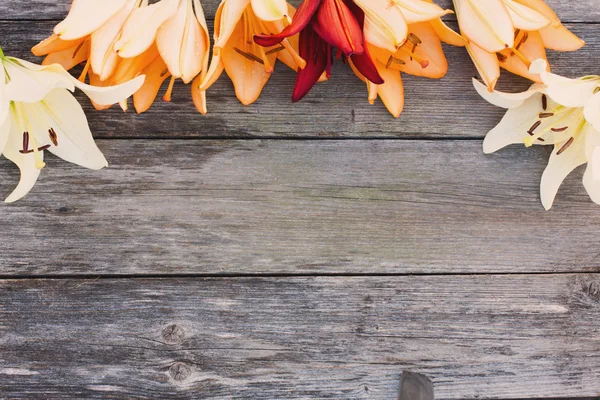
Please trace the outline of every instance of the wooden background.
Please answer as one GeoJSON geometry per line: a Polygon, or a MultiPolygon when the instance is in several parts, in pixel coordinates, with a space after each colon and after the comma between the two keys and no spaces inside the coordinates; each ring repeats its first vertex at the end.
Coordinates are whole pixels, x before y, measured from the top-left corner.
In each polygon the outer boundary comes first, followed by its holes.
{"type": "MultiPolygon", "coordinates": [[[[395,121],[379,102],[370,107],[364,86],[343,64],[336,65],[333,79],[316,87],[302,103],[290,105],[294,73],[280,66],[254,106],[239,105],[226,75],[208,92],[209,115],[197,115],[185,86],[177,85],[172,104],[158,102],[143,116],[112,109],[98,114],[83,100],[98,142],[112,166],[101,172],[88,171],[51,157],[31,195],[14,205],[2,206],[0,230],[0,399],[396,399],[401,370],[425,373],[434,381],[438,399],[599,399],[600,391],[600,207],[590,201],[581,184],[581,169],[567,179],[551,212],[542,210],[537,187],[550,150],[515,146],[490,156],[482,155],[481,140],[503,112],[478,98],[469,81],[476,73],[464,50],[446,47],[451,72],[441,81],[405,77],[407,110],[395,121]]],[[[1,0],[0,5],[0,42],[6,53],[34,60],[27,50],[47,35],[67,11],[70,0],[1,0]]],[[[549,53],[555,71],[571,76],[600,73],[600,10],[595,1],[548,0],[568,26],[588,42],[587,48],[576,53],[549,53]]],[[[5,160],[0,162],[0,197],[8,195],[18,180],[17,169],[5,160]]],[[[529,83],[504,74],[500,88],[521,91],[529,83]]],[[[204,1],[208,17],[213,18],[218,0],[204,1]]]]}

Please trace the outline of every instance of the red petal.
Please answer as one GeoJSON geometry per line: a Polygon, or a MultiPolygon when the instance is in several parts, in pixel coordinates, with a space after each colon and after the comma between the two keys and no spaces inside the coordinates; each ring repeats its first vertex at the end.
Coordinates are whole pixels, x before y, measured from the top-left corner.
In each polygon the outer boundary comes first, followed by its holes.
{"type": "Polygon", "coordinates": [[[331,62],[331,48],[314,30],[310,24],[301,31],[299,41],[299,54],[307,62],[305,68],[298,70],[296,81],[292,97],[292,102],[296,102],[302,99],[312,88],[317,82],[325,70],[330,68],[331,62]]]}
{"type": "Polygon", "coordinates": [[[372,60],[366,47],[365,50],[361,55],[356,54],[350,57],[354,65],[359,72],[368,80],[373,83],[378,85],[384,83],[384,81],[379,74],[373,60],[372,60]]]}
{"type": "Polygon", "coordinates": [[[324,40],[334,47],[340,48],[346,56],[356,54],[360,54],[364,51],[363,42],[363,35],[362,28],[353,14],[346,4],[341,0],[322,0],[322,4],[317,13],[317,18],[314,23],[314,28],[324,40]]]}
{"type": "Polygon", "coordinates": [[[304,0],[298,8],[294,16],[290,25],[283,29],[281,33],[274,35],[255,35],[254,38],[255,43],[265,47],[270,47],[279,43],[286,38],[295,35],[306,27],[321,4],[321,0],[304,0]]]}

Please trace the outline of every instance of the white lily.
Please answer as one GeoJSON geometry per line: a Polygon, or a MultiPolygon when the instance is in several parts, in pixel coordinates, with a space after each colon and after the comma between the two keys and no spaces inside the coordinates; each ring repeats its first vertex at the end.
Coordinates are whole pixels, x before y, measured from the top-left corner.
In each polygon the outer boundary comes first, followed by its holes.
{"type": "Polygon", "coordinates": [[[600,204],[600,119],[598,115],[600,111],[600,77],[595,76],[576,79],[569,79],[547,72],[547,63],[540,59],[531,64],[530,73],[539,74],[543,84],[534,84],[527,92],[512,94],[497,91],[489,92],[486,86],[474,80],[475,87],[479,94],[489,102],[508,110],[501,122],[487,134],[483,145],[484,153],[489,154],[511,144],[523,143],[528,147],[534,145],[553,145],[554,149],[542,177],[540,189],[542,204],[547,211],[551,208],[558,190],[565,178],[576,168],[587,163],[587,167],[583,180],[584,186],[594,203],[600,204]]]}
{"type": "Polygon", "coordinates": [[[5,201],[10,203],[20,199],[28,193],[38,179],[41,170],[45,165],[43,151],[47,150],[69,162],[95,170],[101,169],[107,166],[106,160],[94,142],[86,117],[80,105],[70,92],[77,87],[96,103],[106,105],[114,104],[128,97],[140,88],[144,80],[143,75],[122,85],[101,88],[87,85],[74,78],[59,64],[40,66],[20,59],[4,56],[0,48],[0,152],[19,167],[21,174],[19,185],[5,201]]]}

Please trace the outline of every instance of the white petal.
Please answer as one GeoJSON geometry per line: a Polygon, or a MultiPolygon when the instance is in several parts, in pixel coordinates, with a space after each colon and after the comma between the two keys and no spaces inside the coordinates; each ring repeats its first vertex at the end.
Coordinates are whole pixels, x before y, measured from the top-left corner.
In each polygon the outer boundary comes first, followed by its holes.
{"type": "Polygon", "coordinates": [[[528,136],[527,132],[539,119],[539,114],[541,107],[541,93],[534,93],[518,107],[509,109],[499,124],[486,135],[483,144],[484,153],[488,154],[496,151],[511,144],[523,143],[524,138],[528,136]]]}
{"type": "Polygon", "coordinates": [[[72,82],[73,78],[66,72],[62,66],[56,64],[45,66],[41,66],[27,62],[23,60],[11,58],[6,58],[3,64],[11,80],[5,85],[5,94],[10,101],[18,101],[31,103],[41,101],[47,94],[51,90],[55,88],[63,88],[73,90],[74,86],[72,82]]]}
{"type": "Polygon", "coordinates": [[[514,44],[514,29],[512,20],[502,0],[454,0],[455,7],[461,31],[469,40],[488,52],[492,53],[500,51],[506,48],[512,48],[514,44]]]}
{"type": "Polygon", "coordinates": [[[0,122],[0,154],[3,151],[8,141],[11,129],[11,120],[12,119],[7,116],[1,124],[0,122]]]}
{"type": "Polygon", "coordinates": [[[104,168],[108,165],[105,158],[96,145],[92,136],[85,113],[78,102],[71,93],[63,89],[57,89],[50,92],[43,102],[36,106],[38,114],[47,123],[48,127],[52,127],[57,135],[57,146],[53,145],[48,150],[65,160],[84,167],[96,170],[104,168]]]}
{"type": "Polygon", "coordinates": [[[535,94],[544,92],[544,86],[539,84],[532,85],[527,91],[519,93],[508,93],[497,91],[490,92],[487,87],[481,83],[477,79],[473,79],[473,83],[476,90],[480,95],[482,97],[490,103],[499,107],[507,109],[519,107],[528,99],[535,94]]]}
{"type": "Polygon", "coordinates": [[[122,84],[114,86],[100,87],[88,85],[81,82],[74,78],[72,78],[75,86],[81,90],[95,103],[99,105],[106,106],[114,104],[126,99],[138,90],[140,89],[143,84],[145,79],[145,75],[142,75],[122,84]]]}
{"type": "MultiPolygon", "coordinates": [[[[8,117],[10,105],[10,100],[5,90],[6,81],[5,72],[2,66],[2,64],[0,61],[0,124],[3,124],[8,117]]],[[[0,146],[0,153],[2,149],[0,146]]]]}
{"type": "Polygon", "coordinates": [[[555,197],[560,186],[566,177],[576,168],[586,163],[587,161],[585,149],[585,138],[582,132],[574,141],[571,146],[559,155],[556,153],[562,148],[561,144],[558,144],[551,155],[548,165],[543,174],[540,187],[541,200],[545,209],[548,210],[552,207],[555,197]]]}
{"type": "Polygon", "coordinates": [[[600,92],[593,95],[588,101],[585,105],[584,114],[586,119],[589,123],[593,125],[596,131],[600,132],[600,92]]]}
{"type": "MultiPolygon", "coordinates": [[[[5,203],[11,203],[17,201],[26,195],[34,186],[40,174],[40,170],[36,166],[36,159],[34,153],[22,154],[18,150],[22,148],[22,130],[15,124],[13,124],[8,142],[3,152],[3,155],[17,165],[20,170],[21,175],[18,185],[10,195],[6,198],[5,203]]],[[[43,151],[38,154],[43,160],[43,151]]]]}
{"type": "Polygon", "coordinates": [[[584,107],[590,98],[593,96],[596,89],[600,84],[600,78],[594,77],[587,79],[570,79],[551,73],[547,71],[547,62],[539,58],[531,64],[530,73],[539,75],[543,83],[547,86],[546,93],[555,101],[562,105],[569,107],[584,107]]]}
{"type": "Polygon", "coordinates": [[[600,180],[596,180],[593,178],[594,174],[594,167],[588,164],[588,165],[584,174],[583,181],[584,186],[586,190],[592,201],[600,205],[600,180]]]}
{"type": "Polygon", "coordinates": [[[264,21],[277,21],[287,16],[288,12],[288,6],[286,0],[251,0],[251,3],[253,11],[258,18],[264,21]]]}

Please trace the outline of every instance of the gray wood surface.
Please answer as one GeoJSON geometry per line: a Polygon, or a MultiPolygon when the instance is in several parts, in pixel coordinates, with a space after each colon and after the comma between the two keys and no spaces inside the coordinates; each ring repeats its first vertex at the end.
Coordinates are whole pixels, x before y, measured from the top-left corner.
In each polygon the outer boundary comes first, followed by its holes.
{"type": "MultiPolygon", "coordinates": [[[[437,400],[600,399],[600,208],[588,200],[578,171],[564,183],[552,212],[544,212],[537,191],[549,149],[512,147],[492,156],[481,155],[481,139],[503,114],[477,97],[469,81],[476,73],[464,50],[446,47],[451,71],[440,81],[405,77],[407,111],[395,121],[380,103],[369,107],[364,87],[343,64],[337,65],[332,80],[317,87],[301,104],[289,104],[294,74],[279,66],[258,102],[249,107],[240,106],[225,75],[209,92],[209,116],[196,114],[185,86],[177,84],[172,104],[158,103],[142,116],[113,109],[98,114],[82,99],[100,146],[111,164],[109,169],[93,173],[50,157],[38,185],[24,201],[2,208],[0,230],[0,399],[274,399],[396,399],[402,369],[423,373],[434,380],[437,400]]],[[[0,0],[0,44],[8,54],[34,60],[28,49],[50,33],[53,25],[65,15],[71,0],[0,0]]],[[[572,76],[598,74],[600,9],[596,1],[547,0],[567,24],[589,44],[579,53],[549,53],[556,72],[572,76]]],[[[9,194],[19,178],[16,168],[4,159],[0,163],[0,199],[9,194]]],[[[505,74],[499,87],[515,91],[528,87],[525,81],[505,74]]],[[[203,1],[210,20],[219,0],[203,1]]]]}
{"type": "MultiPolygon", "coordinates": [[[[519,145],[492,156],[482,155],[480,141],[292,141],[112,140],[99,142],[112,166],[100,172],[87,171],[49,157],[48,166],[28,198],[4,209],[0,236],[12,238],[0,242],[0,269],[5,275],[68,274],[153,274],[192,273],[196,274],[349,273],[478,273],[599,271],[600,267],[598,228],[600,221],[600,208],[590,201],[582,185],[580,171],[569,178],[558,197],[554,211],[545,212],[539,201],[539,180],[548,155],[547,149],[527,149],[519,145]]],[[[0,163],[0,193],[7,196],[18,178],[8,161],[0,163]]]]}
{"type": "Polygon", "coordinates": [[[0,330],[5,333],[0,337],[0,387],[6,398],[83,399],[396,399],[401,370],[408,369],[433,377],[437,399],[496,399],[590,397],[600,396],[600,370],[591,367],[600,364],[598,325],[600,306],[600,275],[561,275],[397,277],[341,277],[272,279],[260,278],[202,279],[56,280],[0,281],[0,330]]]}

